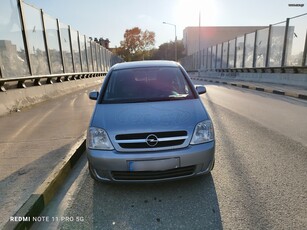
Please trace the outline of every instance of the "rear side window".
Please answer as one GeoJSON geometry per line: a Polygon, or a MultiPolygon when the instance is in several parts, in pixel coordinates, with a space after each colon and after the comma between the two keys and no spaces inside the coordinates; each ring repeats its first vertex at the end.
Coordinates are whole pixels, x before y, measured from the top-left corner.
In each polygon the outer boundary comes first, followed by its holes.
{"type": "Polygon", "coordinates": [[[142,68],[130,69],[116,70],[112,72],[103,95],[102,103],[128,103],[148,101],[181,100],[194,98],[194,95],[180,68],[170,67],[158,67],[154,68],[142,68]]]}

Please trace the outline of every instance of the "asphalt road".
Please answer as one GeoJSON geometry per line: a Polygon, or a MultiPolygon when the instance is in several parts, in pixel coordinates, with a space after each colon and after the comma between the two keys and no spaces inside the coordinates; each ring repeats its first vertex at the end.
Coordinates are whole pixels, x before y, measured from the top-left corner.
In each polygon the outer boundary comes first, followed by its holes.
{"type": "Polygon", "coordinates": [[[216,161],[215,168],[211,174],[193,179],[165,183],[151,184],[102,184],[93,181],[88,174],[85,156],[80,162],[71,177],[55,199],[41,215],[51,217],[50,222],[34,225],[33,229],[155,229],[307,229],[307,125],[306,121],[307,107],[306,101],[228,86],[207,84],[207,93],[201,97],[214,122],[216,135],[216,161]]]}
{"type": "Polygon", "coordinates": [[[94,106],[95,102],[88,99],[88,95],[89,91],[100,87],[98,86],[78,91],[55,99],[44,102],[9,115],[0,117],[0,211],[0,227],[12,216],[47,177],[58,163],[62,160],[75,142],[87,128],[94,106]]]}

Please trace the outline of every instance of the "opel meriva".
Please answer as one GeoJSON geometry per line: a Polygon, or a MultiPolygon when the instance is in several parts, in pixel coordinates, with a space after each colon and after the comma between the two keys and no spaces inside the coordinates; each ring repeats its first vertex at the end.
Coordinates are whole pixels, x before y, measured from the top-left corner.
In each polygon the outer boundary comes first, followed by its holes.
{"type": "Polygon", "coordinates": [[[91,120],[87,136],[87,154],[90,175],[96,180],[110,182],[131,182],[162,181],[190,177],[209,173],[213,168],[215,160],[215,145],[213,123],[198,95],[206,92],[205,86],[194,86],[185,70],[180,64],[169,61],[142,61],[117,64],[111,68],[106,77],[100,92],[90,92],[90,98],[97,101],[91,120]]]}

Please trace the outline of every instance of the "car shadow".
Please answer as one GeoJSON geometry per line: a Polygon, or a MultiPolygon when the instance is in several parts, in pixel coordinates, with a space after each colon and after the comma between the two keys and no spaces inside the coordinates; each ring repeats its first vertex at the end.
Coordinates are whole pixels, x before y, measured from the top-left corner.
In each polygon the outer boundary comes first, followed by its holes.
{"type": "Polygon", "coordinates": [[[223,229],[222,224],[218,200],[212,175],[210,174],[204,176],[188,179],[169,182],[142,184],[107,184],[94,182],[93,189],[93,225],[103,227],[103,229],[223,229]]]}
{"type": "MultiPolygon", "coordinates": [[[[10,216],[14,215],[17,210],[22,207],[22,206],[36,189],[41,185],[48,176],[61,161],[65,156],[65,155],[69,150],[72,144],[66,144],[57,149],[53,150],[43,155],[37,159],[19,169],[1,180],[0,181],[0,228],[1,230],[1,225],[8,221],[10,216]]],[[[22,161],[22,156],[19,160],[22,161]]],[[[11,165],[7,165],[8,167],[11,165]]]]}

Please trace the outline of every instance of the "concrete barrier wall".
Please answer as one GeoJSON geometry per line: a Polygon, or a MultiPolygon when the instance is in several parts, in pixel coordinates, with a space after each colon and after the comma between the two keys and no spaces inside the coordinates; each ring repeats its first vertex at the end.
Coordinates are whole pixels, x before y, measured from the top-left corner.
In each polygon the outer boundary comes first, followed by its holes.
{"type": "Polygon", "coordinates": [[[90,87],[96,85],[101,85],[103,81],[104,77],[96,77],[94,78],[89,78],[77,80],[68,81],[60,83],[49,84],[38,86],[33,86],[23,89],[11,89],[4,92],[0,92],[0,117],[7,114],[35,104],[70,93],[81,89],[90,87]]]}
{"type": "Polygon", "coordinates": [[[251,82],[258,82],[267,83],[282,84],[286,85],[293,86],[307,87],[307,74],[294,73],[255,73],[233,72],[215,72],[199,71],[200,78],[201,77],[207,77],[223,79],[223,78],[228,79],[244,81],[251,82]]]}

